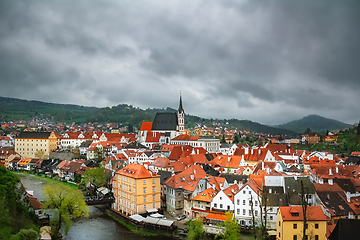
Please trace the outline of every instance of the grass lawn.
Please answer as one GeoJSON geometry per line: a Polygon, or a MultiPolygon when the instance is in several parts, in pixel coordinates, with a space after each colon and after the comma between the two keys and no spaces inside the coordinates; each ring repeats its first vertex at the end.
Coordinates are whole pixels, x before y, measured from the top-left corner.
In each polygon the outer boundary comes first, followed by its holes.
{"type": "Polygon", "coordinates": [[[19,175],[23,174],[24,175],[28,175],[41,179],[52,182],[57,183],[58,183],[74,188],[78,189],[78,185],[66,182],[60,181],[53,179],[39,176],[26,172],[14,172],[14,173],[19,175]]]}

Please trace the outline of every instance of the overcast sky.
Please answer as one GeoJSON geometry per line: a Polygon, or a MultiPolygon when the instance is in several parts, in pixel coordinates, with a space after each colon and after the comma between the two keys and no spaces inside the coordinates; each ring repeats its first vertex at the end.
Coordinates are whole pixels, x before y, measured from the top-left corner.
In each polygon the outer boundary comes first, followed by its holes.
{"type": "Polygon", "coordinates": [[[0,0],[0,96],[59,103],[63,103],[102,107],[127,103],[143,109],[169,107],[178,108],[180,90],[183,98],[183,105],[186,113],[207,118],[231,118],[246,119],[266,124],[280,124],[312,114],[316,114],[351,124],[360,121],[360,1],[303,0],[299,1],[284,0],[242,1],[189,0],[171,1],[167,0],[137,1],[114,0],[52,1],[22,0],[10,1],[0,0]]]}

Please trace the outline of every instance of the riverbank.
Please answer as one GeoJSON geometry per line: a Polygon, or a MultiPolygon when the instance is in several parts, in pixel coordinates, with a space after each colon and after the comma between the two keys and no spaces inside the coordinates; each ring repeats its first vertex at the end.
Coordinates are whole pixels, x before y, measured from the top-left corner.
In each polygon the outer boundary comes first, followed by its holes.
{"type": "Polygon", "coordinates": [[[143,236],[155,236],[159,235],[157,233],[141,230],[138,229],[138,226],[135,225],[129,222],[121,216],[114,212],[110,210],[105,210],[105,213],[111,218],[121,224],[129,230],[134,233],[143,236]]]}
{"type": "Polygon", "coordinates": [[[51,182],[58,183],[74,188],[78,189],[79,187],[79,186],[73,183],[66,182],[64,181],[60,181],[50,178],[39,176],[38,175],[27,172],[17,171],[12,171],[14,174],[19,175],[25,175],[35,177],[39,179],[45,180],[51,182]]]}

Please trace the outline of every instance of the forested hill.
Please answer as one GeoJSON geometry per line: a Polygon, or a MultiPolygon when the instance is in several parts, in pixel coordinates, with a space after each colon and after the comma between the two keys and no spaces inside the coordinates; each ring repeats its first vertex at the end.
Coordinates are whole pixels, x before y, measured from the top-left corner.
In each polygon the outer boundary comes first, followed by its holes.
{"type": "Polygon", "coordinates": [[[352,125],[345,123],[332,119],[327,118],[317,115],[310,115],[301,119],[292,121],[281,125],[275,126],[277,127],[286,129],[294,131],[300,133],[304,133],[308,127],[312,132],[325,133],[327,132],[325,131],[333,131],[345,129],[351,127],[352,125]]]}
{"type": "MultiPolygon", "coordinates": [[[[148,109],[144,110],[127,104],[120,104],[116,106],[102,108],[78,106],[79,105],[58,104],[48,103],[37,101],[22,100],[18,99],[0,97],[0,121],[9,121],[24,120],[28,121],[36,117],[50,119],[55,122],[74,122],[78,123],[83,122],[95,122],[104,123],[109,122],[120,123],[124,125],[130,124],[139,127],[142,121],[153,121],[154,117],[157,112],[175,112],[177,109],[167,108],[160,109],[158,108],[148,109]]],[[[295,133],[290,130],[275,128],[247,120],[229,119],[224,119],[220,120],[216,119],[208,119],[190,115],[186,115],[185,119],[187,128],[193,128],[197,125],[212,127],[214,122],[221,126],[231,129],[247,130],[254,132],[260,132],[274,134],[281,134],[294,135],[295,133]]]]}

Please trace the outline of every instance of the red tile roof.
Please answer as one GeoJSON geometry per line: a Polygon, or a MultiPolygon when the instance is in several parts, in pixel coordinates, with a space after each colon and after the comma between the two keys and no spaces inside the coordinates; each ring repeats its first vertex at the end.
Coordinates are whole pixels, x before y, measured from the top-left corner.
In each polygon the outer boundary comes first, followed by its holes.
{"type": "MultiPolygon", "coordinates": [[[[285,206],[279,208],[283,221],[302,221],[303,219],[303,214],[302,207],[300,206],[285,206]]],[[[321,207],[322,206],[308,206],[307,208],[306,215],[306,219],[309,221],[325,221],[327,220],[325,215],[321,207]]]]}
{"type": "MultiPolygon", "coordinates": [[[[148,178],[149,178],[153,177],[152,173],[143,166],[144,165],[132,163],[127,166],[117,171],[116,174],[120,174],[121,175],[126,176],[137,179],[148,178]]],[[[156,176],[158,175],[153,175],[156,176]]]]}
{"type": "Polygon", "coordinates": [[[152,127],[152,122],[143,122],[140,128],[140,131],[148,131],[150,134],[152,127]]]}
{"type": "Polygon", "coordinates": [[[182,172],[176,175],[171,176],[165,183],[168,187],[175,188],[173,189],[179,188],[188,190],[192,192],[194,191],[199,179],[204,179],[207,175],[203,169],[198,165],[193,165],[182,172]]]}

